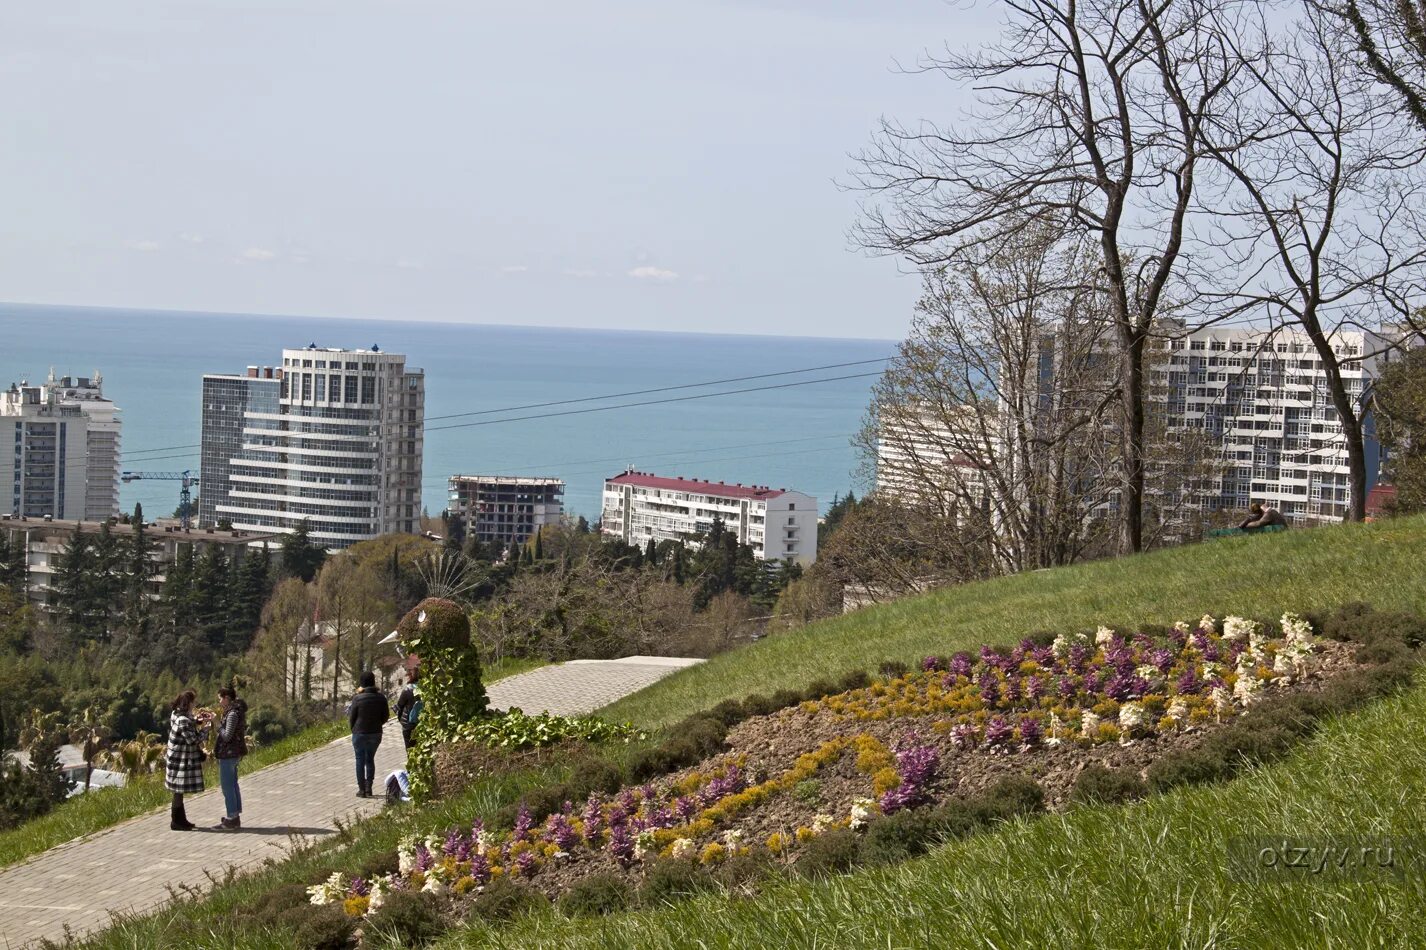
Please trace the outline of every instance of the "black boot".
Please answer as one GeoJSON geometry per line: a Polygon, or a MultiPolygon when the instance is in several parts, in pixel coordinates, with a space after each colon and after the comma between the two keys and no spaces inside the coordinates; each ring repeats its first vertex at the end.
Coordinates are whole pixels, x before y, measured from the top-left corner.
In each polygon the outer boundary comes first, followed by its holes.
{"type": "Polygon", "coordinates": [[[170,829],[176,831],[186,831],[193,830],[196,826],[187,820],[182,793],[174,793],[171,806],[171,818],[170,829]]]}

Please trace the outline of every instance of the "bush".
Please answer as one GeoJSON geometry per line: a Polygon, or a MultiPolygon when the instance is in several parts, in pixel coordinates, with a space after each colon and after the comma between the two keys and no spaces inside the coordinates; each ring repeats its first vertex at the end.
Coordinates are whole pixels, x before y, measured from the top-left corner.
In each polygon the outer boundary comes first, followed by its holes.
{"type": "Polygon", "coordinates": [[[1148,770],[1148,784],[1155,792],[1164,792],[1179,785],[1212,782],[1224,777],[1232,770],[1222,758],[1197,750],[1170,753],[1151,765],[1148,770]]]}
{"type": "Polygon", "coordinates": [[[771,698],[778,709],[782,709],[796,706],[802,702],[803,698],[801,694],[791,690],[786,689],[782,689],[774,692],[771,698]]]}
{"type": "Polygon", "coordinates": [[[871,822],[861,840],[860,861],[869,864],[887,864],[899,862],[924,853],[943,838],[943,833],[935,810],[920,809],[916,810],[904,810],[871,822]]]}
{"type": "Polygon", "coordinates": [[[980,829],[991,816],[971,802],[964,799],[953,799],[925,813],[927,819],[933,827],[938,841],[947,841],[967,836],[980,829]]]}
{"type": "Polygon", "coordinates": [[[878,666],[878,673],[884,680],[896,679],[905,676],[910,670],[908,664],[903,661],[895,659],[888,659],[882,661],[878,666]]]}
{"type": "Polygon", "coordinates": [[[468,916],[489,921],[507,921],[519,916],[536,912],[550,905],[544,894],[529,885],[503,877],[492,880],[472,903],[468,916]]]}
{"type": "Polygon", "coordinates": [[[1407,660],[1411,659],[1411,650],[1400,640],[1392,638],[1382,637],[1364,643],[1355,650],[1354,658],[1357,663],[1365,665],[1375,665],[1407,660]]]}
{"type": "Polygon", "coordinates": [[[752,893],[761,882],[774,875],[776,871],[771,855],[767,851],[760,849],[752,849],[729,857],[714,871],[714,880],[728,890],[733,892],[752,893]]]}
{"type": "Polygon", "coordinates": [[[821,801],[821,781],[814,779],[807,779],[797,784],[793,789],[793,796],[804,805],[815,806],[821,801]]]}
{"type": "Polygon", "coordinates": [[[393,874],[399,871],[399,861],[396,851],[389,851],[368,856],[361,864],[359,870],[359,875],[364,878],[369,879],[393,874]]]}
{"type": "Polygon", "coordinates": [[[834,828],[814,837],[809,841],[798,858],[795,867],[800,876],[815,878],[848,872],[858,864],[860,841],[854,832],[843,828],[834,828]]]}
{"type": "Polygon", "coordinates": [[[1369,616],[1375,612],[1371,605],[1361,602],[1352,602],[1342,605],[1327,615],[1319,622],[1314,622],[1314,626],[1321,630],[1322,635],[1335,640],[1342,641],[1360,639],[1360,631],[1369,616]]]}
{"type": "Polygon", "coordinates": [[[859,689],[863,689],[871,685],[872,679],[864,670],[855,670],[842,676],[836,684],[836,689],[840,692],[847,692],[859,689]]]}
{"type": "Polygon", "coordinates": [[[632,886],[624,876],[615,872],[603,872],[587,876],[578,881],[565,892],[558,902],[559,909],[569,917],[602,915],[622,911],[628,908],[632,902],[634,894],[632,886]]]}
{"type": "Polygon", "coordinates": [[[754,694],[743,698],[742,705],[744,712],[747,717],[766,715],[776,712],[780,708],[775,702],[773,698],[764,694],[754,694]]]}
{"type": "Polygon", "coordinates": [[[985,790],[979,797],[994,806],[1008,817],[1038,812],[1044,810],[1044,792],[1037,782],[1027,776],[1010,776],[1001,779],[985,790]]]}
{"type": "Polygon", "coordinates": [[[741,721],[746,716],[742,705],[738,700],[728,699],[720,702],[707,711],[702,715],[719,720],[726,726],[731,726],[741,721]]]}
{"type": "Polygon", "coordinates": [[[1294,743],[1296,736],[1289,731],[1261,722],[1251,724],[1236,724],[1212,735],[1201,746],[1203,753],[1220,759],[1233,770],[1240,765],[1271,761],[1288,751],[1294,743]]]}
{"type": "Polygon", "coordinates": [[[295,908],[311,906],[309,896],[304,885],[291,882],[276,887],[259,897],[253,904],[248,912],[254,918],[270,920],[280,916],[283,912],[295,908]]]}
{"type": "Polygon", "coordinates": [[[1127,770],[1107,768],[1099,765],[1091,765],[1084,769],[1077,777],[1070,795],[1071,801],[1082,803],[1118,804],[1142,798],[1148,790],[1144,782],[1135,774],[1127,770]]]}
{"type": "Polygon", "coordinates": [[[270,707],[257,705],[247,716],[247,731],[257,742],[260,746],[266,746],[282,739],[294,730],[294,722],[270,707]]]}
{"type": "Polygon", "coordinates": [[[409,891],[394,891],[388,894],[378,910],[367,918],[367,931],[371,934],[376,934],[400,946],[420,946],[440,936],[448,928],[441,912],[437,899],[430,895],[409,891]]]}
{"type": "Polygon", "coordinates": [[[836,684],[826,679],[817,679],[812,682],[803,690],[802,697],[806,700],[816,700],[832,695],[836,695],[839,691],[836,684]]]}
{"type": "Polygon", "coordinates": [[[647,874],[640,890],[640,903],[645,906],[654,907],[683,900],[711,887],[714,882],[710,875],[691,859],[664,859],[655,863],[647,874]]]}
{"type": "Polygon", "coordinates": [[[572,787],[585,790],[581,798],[587,798],[589,792],[610,793],[617,792],[623,783],[623,777],[619,769],[611,763],[603,759],[591,758],[582,761],[572,770],[568,783],[572,787]]]}
{"type": "Polygon", "coordinates": [[[293,946],[305,950],[345,950],[353,945],[357,922],[336,905],[311,906],[289,908],[277,917],[277,922],[282,928],[291,932],[294,939],[293,946]]]}

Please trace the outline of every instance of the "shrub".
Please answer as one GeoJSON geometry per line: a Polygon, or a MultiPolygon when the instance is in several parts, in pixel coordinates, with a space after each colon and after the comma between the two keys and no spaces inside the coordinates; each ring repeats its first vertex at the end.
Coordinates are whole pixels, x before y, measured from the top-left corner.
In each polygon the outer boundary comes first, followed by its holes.
{"type": "Polygon", "coordinates": [[[807,779],[798,783],[793,789],[794,798],[805,805],[814,806],[821,801],[821,781],[814,779],[807,779]]]}
{"type": "Polygon", "coordinates": [[[836,690],[841,693],[859,689],[863,689],[871,685],[872,679],[864,670],[856,670],[843,675],[836,684],[836,690]]]}
{"type": "Polygon", "coordinates": [[[1339,606],[1318,623],[1314,622],[1324,636],[1340,641],[1359,639],[1359,632],[1367,618],[1374,612],[1374,608],[1364,602],[1353,602],[1339,606]]]}
{"type": "Polygon", "coordinates": [[[705,715],[720,720],[726,726],[731,726],[739,722],[746,716],[742,705],[738,700],[728,699],[720,702],[707,711],[705,715]]]}
{"type": "Polygon", "coordinates": [[[1197,750],[1169,753],[1151,765],[1148,770],[1148,784],[1154,791],[1163,792],[1179,785],[1211,782],[1226,776],[1230,770],[1229,764],[1219,757],[1197,750]]]}
{"type": "Polygon", "coordinates": [[[1233,726],[1211,735],[1200,747],[1205,754],[1218,757],[1232,769],[1244,763],[1269,762],[1282,755],[1293,745],[1295,738],[1292,732],[1260,722],[1255,724],[1242,724],[1233,726]]]}
{"type": "Polygon", "coordinates": [[[472,903],[468,916],[489,921],[507,921],[522,915],[535,912],[550,905],[548,898],[530,885],[502,877],[492,880],[472,903]]]}
{"type": "Polygon", "coordinates": [[[278,886],[260,896],[251,906],[249,913],[255,918],[272,920],[283,912],[294,908],[311,906],[309,896],[304,885],[292,881],[278,886]]]}
{"type": "Polygon", "coordinates": [[[399,868],[398,854],[394,851],[383,852],[368,856],[361,864],[359,868],[359,876],[367,879],[396,873],[399,868]]]}
{"type": "Polygon", "coordinates": [[[839,690],[836,684],[826,679],[817,679],[810,683],[803,691],[802,696],[803,700],[814,700],[837,694],[839,690]]]}
{"type": "Polygon", "coordinates": [[[742,705],[746,717],[750,717],[770,714],[779,710],[773,698],[764,694],[754,694],[743,698],[742,705]]]}
{"type": "Polygon", "coordinates": [[[1115,804],[1136,800],[1147,794],[1147,786],[1137,775],[1127,770],[1107,768],[1099,765],[1091,765],[1084,769],[1077,777],[1070,795],[1072,802],[1115,804]]]}
{"type": "Polygon", "coordinates": [[[814,878],[847,872],[858,864],[859,840],[855,833],[847,829],[835,828],[814,837],[808,842],[795,865],[797,872],[804,877],[814,878]]]}
{"type": "Polygon", "coordinates": [[[648,872],[640,891],[640,902],[647,907],[673,903],[691,897],[713,885],[712,877],[694,861],[686,859],[666,859],[656,862],[648,872]]]}
{"type": "Polygon", "coordinates": [[[610,793],[616,792],[623,785],[623,777],[618,768],[604,759],[590,758],[582,761],[572,770],[568,783],[571,787],[584,790],[583,799],[589,792],[610,793]]]}
{"type": "Polygon", "coordinates": [[[1031,777],[1021,775],[1002,778],[984,791],[979,797],[994,805],[1008,817],[1038,812],[1044,809],[1044,791],[1031,777]]]}
{"type": "Polygon", "coordinates": [[[623,875],[613,872],[603,872],[584,877],[571,886],[559,900],[559,909],[569,917],[605,915],[627,909],[632,902],[634,894],[632,886],[623,875]]]}
{"type": "Polygon", "coordinates": [[[441,913],[437,899],[430,895],[405,890],[390,892],[376,912],[368,917],[366,930],[372,934],[376,934],[400,946],[420,946],[434,939],[446,930],[446,923],[441,913]]]}
{"type": "Polygon", "coordinates": [[[782,709],[792,707],[798,705],[803,699],[802,695],[794,691],[786,689],[782,689],[774,692],[771,698],[776,705],[778,709],[782,709]]]}
{"type": "Polygon", "coordinates": [[[909,672],[909,668],[908,664],[900,660],[894,659],[888,659],[882,661],[878,666],[878,674],[885,679],[896,679],[904,676],[909,672]]]}
{"type": "Polygon", "coordinates": [[[871,822],[861,840],[860,861],[870,864],[888,864],[902,861],[926,852],[944,836],[935,810],[904,810],[871,822]]]}
{"type": "Polygon", "coordinates": [[[305,950],[345,950],[352,945],[357,923],[336,905],[309,906],[293,907],[281,913],[277,919],[278,925],[293,934],[293,946],[305,950]]]}
{"type": "Polygon", "coordinates": [[[729,891],[747,893],[754,891],[761,882],[775,874],[776,870],[769,852],[759,849],[754,849],[735,854],[718,866],[713,875],[714,880],[729,891]]]}
{"type": "Polygon", "coordinates": [[[923,813],[934,828],[937,840],[946,841],[967,836],[980,828],[990,816],[986,814],[974,804],[964,799],[954,799],[923,813]]]}
{"type": "Polygon", "coordinates": [[[1366,642],[1357,648],[1353,657],[1357,663],[1367,665],[1384,664],[1411,659],[1411,650],[1400,639],[1381,637],[1366,642]]]}

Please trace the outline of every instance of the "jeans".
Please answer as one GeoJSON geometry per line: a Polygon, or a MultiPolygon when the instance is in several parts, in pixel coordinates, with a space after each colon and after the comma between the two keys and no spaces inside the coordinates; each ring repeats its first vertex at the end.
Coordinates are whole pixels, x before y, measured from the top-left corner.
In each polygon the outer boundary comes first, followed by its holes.
{"type": "Polygon", "coordinates": [[[359,788],[365,789],[373,786],[375,775],[375,754],[382,740],[382,733],[352,733],[352,744],[355,754],[356,775],[359,788]]]}
{"type": "Polygon", "coordinates": [[[235,818],[241,815],[242,809],[241,795],[238,783],[238,758],[223,758],[218,760],[220,776],[220,782],[223,793],[227,818],[235,818]]]}

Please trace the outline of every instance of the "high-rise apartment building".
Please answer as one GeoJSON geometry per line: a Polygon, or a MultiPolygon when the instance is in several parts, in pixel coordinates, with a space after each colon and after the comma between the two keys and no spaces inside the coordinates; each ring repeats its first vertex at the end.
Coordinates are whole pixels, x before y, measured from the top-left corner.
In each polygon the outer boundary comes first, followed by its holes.
{"type": "MultiPolygon", "coordinates": [[[[1332,403],[1323,364],[1309,338],[1300,330],[1271,333],[1215,326],[1168,342],[1167,360],[1155,362],[1154,398],[1164,400],[1165,421],[1170,430],[1203,429],[1221,446],[1221,464],[1215,490],[1202,500],[1205,509],[1245,509],[1253,500],[1269,504],[1297,523],[1341,521],[1348,512],[1350,485],[1346,445],[1338,413],[1332,403]]],[[[1385,366],[1386,341],[1373,333],[1339,330],[1332,338],[1349,396],[1360,401],[1385,366]]],[[[1366,428],[1367,487],[1374,485],[1379,475],[1380,448],[1369,416],[1366,428]]]]}
{"type": "Polygon", "coordinates": [[[644,546],[649,541],[680,540],[694,543],[710,531],[717,519],[742,543],[750,545],[758,558],[768,561],[792,560],[806,567],[815,562],[817,550],[817,498],[785,489],[659,476],[630,470],[604,481],[601,532],[636,546],[644,546]]]}
{"type": "Polygon", "coordinates": [[[52,370],[46,381],[37,387],[21,381],[0,394],[0,509],[18,516],[101,521],[119,514],[121,424],[114,403],[103,396],[101,375],[96,371],[93,377],[56,377],[52,370]]]}
{"type": "Polygon", "coordinates": [[[385,533],[416,533],[420,530],[424,405],[424,371],[406,368],[405,356],[380,351],[325,348],[314,345],[301,349],[284,349],[280,367],[249,366],[244,375],[209,374],[203,377],[202,438],[199,525],[223,524],[250,531],[291,531],[306,520],[316,543],[338,549],[385,533]]]}
{"type": "Polygon", "coordinates": [[[556,478],[509,476],[457,475],[450,478],[448,515],[463,522],[467,536],[488,544],[494,542],[504,547],[523,543],[542,527],[559,523],[563,513],[564,482],[556,478]]]}

